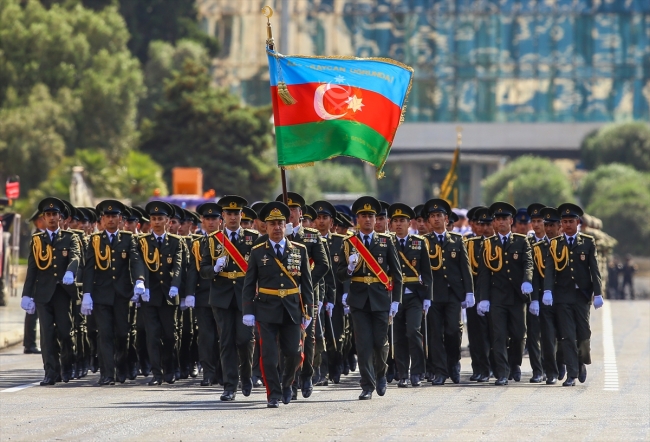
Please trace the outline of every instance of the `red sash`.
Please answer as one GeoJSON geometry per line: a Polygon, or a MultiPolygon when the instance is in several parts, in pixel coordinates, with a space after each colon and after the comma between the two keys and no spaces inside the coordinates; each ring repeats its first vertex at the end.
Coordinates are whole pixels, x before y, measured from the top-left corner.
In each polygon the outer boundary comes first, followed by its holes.
{"type": "Polygon", "coordinates": [[[356,236],[351,236],[349,239],[350,243],[356,248],[362,258],[366,263],[370,269],[373,273],[386,288],[390,292],[393,288],[393,283],[389,278],[376,260],[374,256],[370,253],[361,240],[356,236]]]}
{"type": "Polygon", "coordinates": [[[223,246],[226,251],[242,271],[245,273],[247,272],[247,263],[246,261],[239,251],[223,232],[224,231],[218,231],[214,236],[223,246]]]}

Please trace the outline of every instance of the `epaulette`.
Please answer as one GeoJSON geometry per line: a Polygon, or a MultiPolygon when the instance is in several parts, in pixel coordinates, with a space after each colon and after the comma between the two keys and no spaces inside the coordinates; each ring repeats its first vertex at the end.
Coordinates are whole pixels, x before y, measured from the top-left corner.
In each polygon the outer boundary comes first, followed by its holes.
{"type": "Polygon", "coordinates": [[[82,230],[78,229],[69,229],[70,232],[74,232],[76,234],[84,234],[86,233],[82,230]]]}
{"type": "Polygon", "coordinates": [[[46,232],[39,231],[34,233],[33,232],[32,237],[38,236],[46,232]]]}
{"type": "Polygon", "coordinates": [[[546,242],[544,241],[546,240],[541,240],[533,244],[533,247],[537,247],[546,242]]]}
{"type": "Polygon", "coordinates": [[[579,235],[582,237],[587,238],[593,240],[594,240],[594,236],[580,232],[579,231],[579,235]]]}
{"type": "Polygon", "coordinates": [[[150,232],[147,233],[141,232],[137,234],[136,233],[136,238],[140,239],[141,238],[145,237],[151,234],[150,232]]]}
{"type": "Polygon", "coordinates": [[[457,232],[449,231],[448,233],[451,235],[461,236],[462,237],[463,235],[457,232]]]}
{"type": "Polygon", "coordinates": [[[62,233],[65,233],[71,235],[75,235],[77,234],[73,232],[68,230],[61,230],[62,233]]]}
{"type": "Polygon", "coordinates": [[[565,236],[562,234],[559,235],[551,239],[551,241],[555,240],[559,240],[565,236]]]}
{"type": "Polygon", "coordinates": [[[378,236],[391,237],[391,234],[389,233],[382,233],[376,232],[376,233],[378,236]]]}
{"type": "Polygon", "coordinates": [[[183,237],[179,236],[181,235],[174,234],[167,232],[167,234],[169,237],[179,239],[179,240],[183,238],[183,237]]]}
{"type": "Polygon", "coordinates": [[[425,237],[421,235],[417,234],[412,234],[411,236],[420,240],[425,240],[425,237]]]}
{"type": "Polygon", "coordinates": [[[523,234],[513,233],[511,234],[514,236],[521,237],[525,239],[529,237],[528,236],[523,234]]]}
{"type": "Polygon", "coordinates": [[[305,249],[306,251],[306,246],[303,244],[298,242],[290,241],[291,245],[300,247],[305,249]]]}
{"type": "Polygon", "coordinates": [[[119,231],[120,234],[133,235],[133,232],[126,230],[123,230],[119,231]]]}
{"type": "Polygon", "coordinates": [[[493,235],[484,239],[488,240],[494,238],[495,238],[498,236],[495,234],[493,235]]]}
{"type": "Polygon", "coordinates": [[[258,231],[254,229],[250,229],[246,228],[248,229],[243,229],[243,231],[249,232],[254,234],[259,235],[259,231],[258,231]]]}
{"type": "Polygon", "coordinates": [[[203,235],[194,233],[190,235],[193,239],[199,239],[203,237],[203,235]]]}
{"type": "Polygon", "coordinates": [[[345,238],[347,236],[345,235],[344,235],[336,233],[330,233],[330,236],[335,237],[345,238]]]}
{"type": "Polygon", "coordinates": [[[100,235],[104,232],[100,231],[96,231],[98,232],[94,232],[89,235],[89,236],[93,237],[92,236],[100,235]]]}
{"type": "Polygon", "coordinates": [[[266,243],[267,242],[263,242],[258,244],[254,246],[253,246],[251,250],[254,250],[260,247],[265,245],[266,243]]]}
{"type": "Polygon", "coordinates": [[[464,237],[465,241],[473,241],[477,240],[482,239],[482,236],[474,236],[472,237],[464,237]]]}
{"type": "Polygon", "coordinates": [[[320,230],[319,232],[317,229],[309,227],[303,227],[304,230],[314,233],[316,233],[320,234],[320,230]]]}

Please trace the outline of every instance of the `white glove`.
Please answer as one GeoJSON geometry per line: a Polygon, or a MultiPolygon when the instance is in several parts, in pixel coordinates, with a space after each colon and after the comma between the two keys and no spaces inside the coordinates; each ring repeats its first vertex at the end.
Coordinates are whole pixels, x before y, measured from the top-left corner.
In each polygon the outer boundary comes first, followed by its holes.
{"type": "Polygon", "coordinates": [[[596,310],[602,307],[604,303],[604,301],[602,295],[596,295],[598,296],[594,296],[593,303],[594,307],[596,310]]]}
{"type": "Polygon", "coordinates": [[[325,304],[325,309],[327,314],[328,314],[331,318],[334,307],[334,304],[332,303],[329,303],[325,304]]]}
{"type": "Polygon", "coordinates": [[[393,317],[397,314],[399,307],[399,302],[392,302],[390,308],[389,312],[389,316],[393,317]]]}
{"type": "Polygon", "coordinates": [[[344,315],[348,315],[350,312],[350,307],[346,306],[344,308],[344,315]]]}
{"type": "Polygon", "coordinates": [[[29,314],[34,314],[35,308],[35,304],[32,297],[27,296],[23,296],[21,299],[21,308],[27,312],[29,314]]]}
{"type": "Polygon", "coordinates": [[[285,230],[285,236],[289,236],[293,234],[293,224],[291,223],[286,223],[285,230]]]}
{"type": "Polygon", "coordinates": [[[521,288],[522,293],[524,294],[528,294],[532,293],[533,289],[532,284],[528,282],[523,282],[521,288]]]}
{"type": "Polygon", "coordinates": [[[178,294],[178,288],[174,286],[171,286],[170,289],[169,293],[169,297],[172,298],[176,297],[178,294]]]}
{"type": "Polygon", "coordinates": [[[181,298],[180,301],[180,307],[181,311],[183,311],[187,309],[188,307],[186,304],[186,300],[183,298],[181,298]]]}
{"type": "Polygon", "coordinates": [[[134,295],[138,295],[139,296],[143,294],[145,290],[144,281],[139,279],[139,280],[136,281],[134,288],[134,295]]]}
{"type": "Polygon", "coordinates": [[[480,301],[477,307],[477,313],[481,316],[485,316],[485,313],[489,312],[490,305],[490,301],[484,300],[480,301]]]}
{"type": "Polygon", "coordinates": [[[86,316],[87,316],[92,314],[93,306],[93,301],[90,293],[84,293],[83,296],[81,306],[81,313],[86,316]]]}
{"type": "Polygon", "coordinates": [[[253,315],[243,315],[242,321],[244,325],[249,326],[254,326],[255,324],[255,316],[253,315]]]}
{"type": "Polygon", "coordinates": [[[224,267],[225,267],[227,257],[225,256],[219,257],[216,261],[214,268],[214,272],[217,273],[221,272],[224,267]]]}
{"type": "Polygon", "coordinates": [[[465,308],[472,308],[475,304],[475,298],[473,293],[467,293],[466,295],[465,304],[466,304],[465,308]]]}
{"type": "Polygon", "coordinates": [[[342,302],[343,306],[347,307],[348,306],[346,300],[347,302],[348,293],[344,293],[342,296],[342,302]]]}
{"type": "Polygon", "coordinates": [[[427,299],[423,300],[423,311],[427,314],[429,309],[431,305],[431,300],[427,299]]]}
{"type": "Polygon", "coordinates": [[[322,301],[318,301],[318,314],[320,315],[321,310],[323,305],[323,302],[322,301]]]}
{"type": "Polygon", "coordinates": [[[185,305],[190,308],[195,308],[195,296],[193,295],[187,295],[185,299],[185,305]]]}
{"type": "Polygon", "coordinates": [[[539,316],[540,310],[539,301],[531,301],[531,303],[529,307],[529,311],[532,315],[537,316],[539,316]]]}
{"type": "Polygon", "coordinates": [[[302,321],[302,327],[303,329],[307,329],[309,326],[312,320],[311,318],[307,319],[308,318],[303,318],[302,321]]]}
{"type": "Polygon", "coordinates": [[[348,258],[348,272],[351,273],[353,272],[355,268],[358,263],[359,258],[358,254],[354,253],[355,254],[351,254],[348,258]]]}
{"type": "Polygon", "coordinates": [[[140,297],[140,295],[136,294],[134,294],[130,300],[132,302],[137,303],[140,297]]]}
{"type": "Polygon", "coordinates": [[[149,302],[150,300],[150,291],[149,289],[145,289],[145,293],[141,296],[142,301],[145,302],[149,302]]]}
{"type": "Polygon", "coordinates": [[[552,306],[553,302],[553,296],[551,291],[547,290],[545,290],[543,294],[542,303],[547,306],[552,306]]]}
{"type": "Polygon", "coordinates": [[[74,283],[74,274],[70,271],[66,271],[66,272],[62,280],[62,283],[65,285],[70,285],[74,283]]]}

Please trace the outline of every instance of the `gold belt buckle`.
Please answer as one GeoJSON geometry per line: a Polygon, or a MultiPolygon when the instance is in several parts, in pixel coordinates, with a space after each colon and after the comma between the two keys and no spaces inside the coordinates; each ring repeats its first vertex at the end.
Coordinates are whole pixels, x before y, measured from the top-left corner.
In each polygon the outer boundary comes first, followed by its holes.
{"type": "Polygon", "coordinates": [[[279,296],[283,297],[286,296],[287,292],[287,290],[285,289],[279,289],[278,292],[279,296]]]}
{"type": "Polygon", "coordinates": [[[230,279],[236,279],[236,272],[232,271],[231,272],[227,272],[227,277],[230,279]]]}
{"type": "Polygon", "coordinates": [[[365,276],[364,279],[364,283],[369,284],[371,284],[373,281],[372,282],[373,278],[374,277],[369,276],[365,276]]]}

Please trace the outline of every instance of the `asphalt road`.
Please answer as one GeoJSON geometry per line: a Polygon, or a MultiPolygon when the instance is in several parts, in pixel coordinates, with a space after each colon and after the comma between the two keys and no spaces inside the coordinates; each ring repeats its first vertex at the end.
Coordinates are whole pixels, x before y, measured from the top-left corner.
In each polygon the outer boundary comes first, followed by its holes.
{"type": "Polygon", "coordinates": [[[311,398],[299,400],[275,410],[267,409],[264,390],[257,388],[249,398],[239,395],[234,403],[220,403],[220,388],[201,388],[197,379],[159,387],[148,387],[144,378],[111,387],[96,387],[97,374],[82,380],[50,387],[32,386],[42,378],[41,357],[21,354],[22,347],[12,347],[0,353],[0,440],[131,440],[146,441],[169,440],[310,440],[590,440],[650,440],[650,301],[612,301],[607,307],[592,313],[592,364],[588,368],[588,381],[571,388],[529,384],[530,368],[525,360],[522,382],[503,387],[469,383],[469,359],[463,358],[462,384],[398,389],[393,381],[384,397],[374,396],[371,401],[358,401],[358,376],[350,375],[337,386],[317,387],[311,398]]]}

